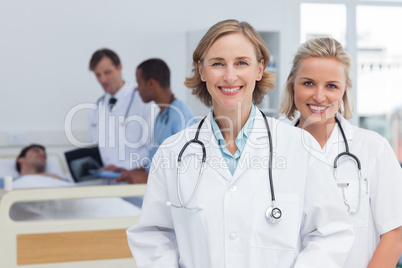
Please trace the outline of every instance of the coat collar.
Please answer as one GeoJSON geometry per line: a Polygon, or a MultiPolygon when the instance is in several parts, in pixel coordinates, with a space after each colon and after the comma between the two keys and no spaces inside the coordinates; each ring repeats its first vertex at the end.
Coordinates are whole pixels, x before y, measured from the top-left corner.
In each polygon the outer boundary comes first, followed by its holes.
{"type": "MultiPolygon", "coordinates": [[[[352,124],[344,118],[341,114],[337,113],[336,113],[335,117],[338,119],[340,124],[344,131],[347,141],[349,141],[353,140],[354,134],[354,128],[352,124]]],[[[335,144],[341,142],[343,142],[343,138],[339,128],[339,126],[336,126],[332,132],[329,139],[328,138],[327,144],[335,144]]],[[[294,126],[299,119],[298,119],[290,121],[292,122],[289,123],[294,126]]]]}
{"type": "MultiPolygon", "coordinates": [[[[318,143],[319,142],[314,143],[310,149],[310,154],[331,166],[333,166],[334,158],[340,153],[345,151],[344,140],[339,127],[337,124],[334,128],[327,142],[322,149],[318,143]]],[[[350,147],[350,143],[353,139],[355,130],[355,127],[351,124],[340,114],[335,114],[344,131],[346,139],[350,147]]]]}
{"type": "MultiPolygon", "coordinates": [[[[261,150],[263,155],[269,156],[268,137],[268,133],[264,118],[262,114],[258,108],[255,113],[254,123],[252,131],[248,139],[245,147],[239,160],[239,163],[245,163],[245,157],[256,156],[258,155],[254,150],[261,150]]],[[[233,175],[232,182],[234,182],[241,177],[241,176],[248,168],[236,168],[235,172],[233,175]]],[[[274,124],[274,120],[266,117],[271,134],[272,139],[274,139],[273,135],[273,129],[275,128],[274,124]]]]}
{"type": "Polygon", "coordinates": [[[340,129],[341,126],[343,130],[345,134],[346,139],[348,142],[353,140],[354,134],[354,129],[351,123],[346,120],[341,114],[338,113],[334,116],[339,120],[340,126],[336,126],[331,134],[330,138],[328,139],[327,144],[336,144],[342,142],[344,142],[340,129]]]}
{"type": "MultiPolygon", "coordinates": [[[[260,139],[263,138],[267,139],[268,135],[267,129],[265,124],[264,119],[259,109],[256,109],[254,120],[253,128],[248,139],[239,161],[240,164],[247,155],[254,155],[252,151],[257,147],[255,146],[261,143],[260,139]]],[[[201,127],[198,139],[203,142],[206,148],[207,160],[207,164],[211,159],[211,157],[217,157],[222,158],[218,143],[212,131],[211,121],[212,119],[212,114],[213,113],[209,112],[204,121],[201,127]]],[[[226,180],[230,183],[235,182],[242,174],[247,168],[236,168],[235,172],[232,176],[227,166],[224,163],[213,169],[216,171],[226,180]]],[[[270,129],[272,133],[274,127],[273,122],[270,118],[267,118],[270,129]]],[[[195,125],[195,128],[190,139],[194,138],[196,134],[196,130],[199,125],[195,125]]],[[[264,148],[257,150],[267,150],[267,156],[269,152],[267,149],[267,146],[264,148]]]]}
{"type": "MultiPolygon", "coordinates": [[[[231,182],[232,176],[226,164],[222,161],[218,161],[212,158],[218,157],[219,160],[222,160],[223,157],[220,150],[218,142],[214,134],[213,135],[211,120],[213,120],[212,116],[212,112],[210,111],[205,118],[200,130],[198,139],[203,143],[206,149],[206,164],[208,165],[220,174],[226,181],[231,182]]],[[[194,131],[194,136],[196,133],[194,131]]]]}
{"type": "MultiPolygon", "coordinates": [[[[267,130],[265,124],[263,117],[259,109],[256,106],[253,128],[248,139],[250,139],[253,141],[260,139],[258,138],[263,138],[268,136],[267,130]]],[[[212,118],[212,114],[213,113],[209,112],[206,117],[200,130],[199,138],[202,142],[218,146],[215,136],[212,132],[212,127],[211,122],[212,118]]],[[[273,122],[268,118],[267,118],[271,131],[272,131],[273,126],[271,126],[273,122]]],[[[196,130],[193,134],[195,135],[196,130]]],[[[198,127],[198,125],[195,126],[198,127]]]]}

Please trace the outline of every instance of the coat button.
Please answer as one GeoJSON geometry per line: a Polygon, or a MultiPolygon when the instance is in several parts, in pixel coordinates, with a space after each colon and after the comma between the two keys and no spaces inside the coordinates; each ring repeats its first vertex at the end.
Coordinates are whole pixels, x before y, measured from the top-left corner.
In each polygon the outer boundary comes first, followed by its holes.
{"type": "Polygon", "coordinates": [[[239,236],[235,233],[233,231],[230,235],[230,238],[234,240],[235,239],[239,236]]]}

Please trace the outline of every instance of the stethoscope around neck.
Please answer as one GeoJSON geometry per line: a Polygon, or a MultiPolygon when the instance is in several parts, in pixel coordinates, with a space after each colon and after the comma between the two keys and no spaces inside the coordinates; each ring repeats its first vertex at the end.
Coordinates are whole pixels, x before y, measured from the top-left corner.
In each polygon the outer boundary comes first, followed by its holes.
{"type": "MultiPolygon", "coordinates": [[[[120,123],[123,127],[127,124],[126,119],[128,118],[129,112],[131,108],[134,101],[135,96],[136,88],[134,88],[131,94],[129,102],[126,108],[126,110],[124,116],[124,120],[120,123]]],[[[105,102],[105,107],[109,106],[107,105],[106,104],[106,94],[100,98],[98,102],[101,101],[105,102]]],[[[107,107],[110,109],[108,110],[114,111],[115,107],[115,105],[113,105],[113,108],[107,107]]]]}
{"type": "MultiPolygon", "coordinates": [[[[361,192],[362,192],[361,185],[362,178],[361,171],[361,164],[357,156],[349,152],[349,145],[347,141],[346,136],[342,127],[337,117],[334,117],[334,118],[343,138],[343,139],[345,146],[345,152],[340,153],[335,157],[333,165],[333,175],[335,180],[337,180],[337,174],[339,159],[343,157],[348,157],[352,158],[355,162],[357,167],[358,173],[358,188],[359,186],[358,201],[357,208],[354,210],[352,210],[350,205],[348,201],[347,200],[345,192],[345,188],[349,186],[349,183],[338,183],[338,188],[339,186],[342,190],[342,194],[345,206],[347,207],[347,212],[348,210],[349,215],[354,215],[358,212],[360,208],[361,192]]],[[[299,126],[300,118],[295,124],[295,126],[299,126]]]]}
{"type": "MultiPolygon", "coordinates": [[[[205,164],[206,160],[206,151],[204,143],[198,139],[200,130],[206,118],[205,116],[199,124],[194,139],[187,141],[181,150],[178,156],[177,165],[177,194],[180,205],[173,204],[169,201],[167,201],[166,205],[176,208],[181,208],[189,210],[202,210],[203,206],[199,206],[191,207],[189,206],[191,202],[194,198],[198,190],[205,164]],[[181,162],[182,156],[188,146],[193,143],[200,144],[203,153],[201,165],[196,184],[192,193],[187,201],[184,201],[181,195],[180,186],[180,178],[181,162]]],[[[277,223],[281,218],[282,212],[275,204],[275,195],[273,183],[272,168],[273,155],[273,151],[272,138],[268,122],[264,113],[260,110],[264,120],[268,135],[269,143],[269,167],[268,172],[272,205],[266,210],[265,215],[269,222],[273,223],[277,223]]]]}

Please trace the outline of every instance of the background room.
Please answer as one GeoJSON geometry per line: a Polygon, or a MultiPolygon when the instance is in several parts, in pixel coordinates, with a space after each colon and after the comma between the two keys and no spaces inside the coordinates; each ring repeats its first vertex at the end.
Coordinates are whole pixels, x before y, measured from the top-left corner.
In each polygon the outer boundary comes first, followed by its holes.
{"type": "MultiPolygon", "coordinates": [[[[168,65],[171,72],[171,88],[176,98],[185,102],[197,116],[205,115],[209,110],[184,85],[185,77],[191,74],[192,52],[210,26],[223,19],[235,19],[249,22],[263,37],[271,53],[268,71],[275,73],[277,78],[275,89],[267,95],[259,106],[267,115],[279,117],[278,111],[280,100],[291,66],[293,57],[300,44],[310,38],[322,36],[331,36],[339,40],[351,56],[354,105],[352,124],[376,131],[389,141],[400,163],[402,163],[402,88],[400,80],[402,76],[402,37],[396,31],[402,23],[402,0],[375,1],[371,0],[179,0],[172,1],[158,0],[151,1],[130,0],[68,0],[1,0],[0,5],[0,88],[2,102],[0,106],[0,161],[8,159],[8,167],[15,172],[15,159],[22,147],[32,143],[43,144],[47,150],[49,163],[61,164],[61,172],[68,174],[63,154],[82,145],[89,145],[89,107],[105,93],[94,75],[88,68],[91,55],[100,48],[108,48],[116,51],[122,62],[122,75],[125,81],[136,83],[135,71],[138,64],[149,58],[162,58],[168,65]]],[[[90,220],[57,222],[49,229],[45,220],[43,226],[37,222],[16,223],[10,220],[8,210],[12,202],[21,200],[36,201],[59,199],[140,197],[145,193],[146,184],[125,185],[124,192],[116,186],[67,189],[26,190],[27,195],[16,190],[5,193],[0,204],[0,233],[1,258],[13,263],[17,261],[17,237],[22,234],[80,232],[96,234],[85,240],[91,245],[105,244],[104,251],[94,250],[100,260],[91,262],[92,267],[124,267],[115,265],[121,261],[133,264],[132,255],[127,246],[126,229],[138,221],[138,217],[127,217],[123,219],[102,219],[102,225],[90,220]],[[114,248],[120,249],[110,244],[110,237],[106,236],[103,242],[92,243],[93,239],[99,239],[98,231],[119,231],[119,244],[125,251],[123,255],[113,253],[110,262],[103,257],[114,248]]],[[[78,259],[60,259],[60,252],[55,252],[56,258],[45,262],[61,262],[59,268],[78,259]]],[[[29,256],[38,254],[31,249],[42,250],[35,241],[35,246],[27,246],[29,256]]],[[[0,165],[1,177],[13,175],[0,165]]],[[[55,241],[66,245],[57,235],[55,241]]],[[[50,250],[59,248],[48,243],[50,250]]]]}
{"type": "MultiPolygon", "coordinates": [[[[185,76],[189,74],[191,69],[191,52],[207,28],[218,20],[233,18],[249,21],[261,32],[274,37],[276,53],[274,61],[288,63],[294,50],[298,43],[298,8],[290,8],[295,5],[294,1],[202,1],[177,1],[173,3],[162,1],[151,2],[137,1],[57,1],[7,1],[0,2],[0,32],[2,37],[0,86],[5,100],[0,108],[1,117],[0,146],[2,151],[8,152],[32,142],[42,143],[46,145],[49,151],[62,151],[73,146],[66,136],[65,131],[73,133],[75,139],[86,143],[88,135],[88,117],[86,109],[73,113],[68,113],[78,105],[85,103],[93,103],[104,93],[93,73],[88,70],[89,59],[94,51],[100,48],[107,47],[116,51],[122,60],[124,80],[135,82],[134,72],[137,65],[142,61],[151,57],[159,57],[166,61],[172,71],[172,88],[176,96],[189,104],[196,114],[204,114],[206,110],[201,103],[193,97],[183,84],[185,76]],[[65,121],[69,114],[72,122],[65,127],[65,121]]],[[[284,80],[288,66],[284,63],[279,72],[278,85],[284,80]]]]}

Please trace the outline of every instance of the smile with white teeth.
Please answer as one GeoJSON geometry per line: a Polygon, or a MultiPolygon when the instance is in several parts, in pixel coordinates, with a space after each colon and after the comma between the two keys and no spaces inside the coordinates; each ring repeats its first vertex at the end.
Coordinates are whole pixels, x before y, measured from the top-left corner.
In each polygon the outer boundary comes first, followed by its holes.
{"type": "Polygon", "coordinates": [[[318,111],[322,111],[328,108],[328,106],[322,106],[308,105],[311,109],[318,111]]]}
{"type": "Polygon", "coordinates": [[[223,91],[228,93],[232,93],[241,89],[242,88],[240,85],[239,87],[234,88],[230,88],[218,87],[223,91]]]}

